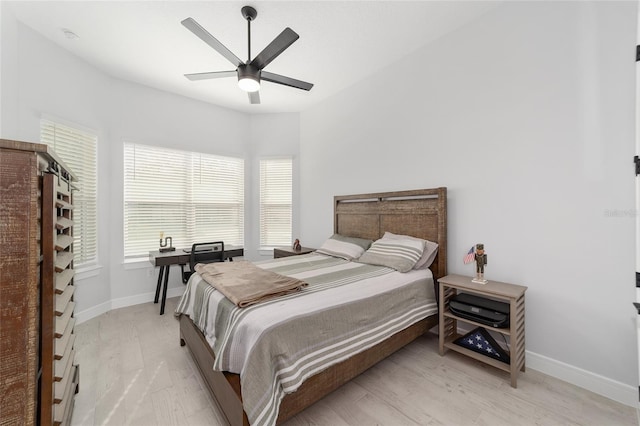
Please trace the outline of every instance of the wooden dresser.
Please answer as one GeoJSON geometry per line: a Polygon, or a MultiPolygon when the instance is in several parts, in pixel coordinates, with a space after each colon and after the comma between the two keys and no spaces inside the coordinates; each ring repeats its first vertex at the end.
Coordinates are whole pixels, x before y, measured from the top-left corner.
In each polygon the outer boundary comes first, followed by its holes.
{"type": "Polygon", "coordinates": [[[0,412],[0,424],[57,425],[70,423],[75,394],[78,390],[79,370],[74,361],[74,333],[73,230],[72,173],[48,146],[0,139],[0,412]]]}

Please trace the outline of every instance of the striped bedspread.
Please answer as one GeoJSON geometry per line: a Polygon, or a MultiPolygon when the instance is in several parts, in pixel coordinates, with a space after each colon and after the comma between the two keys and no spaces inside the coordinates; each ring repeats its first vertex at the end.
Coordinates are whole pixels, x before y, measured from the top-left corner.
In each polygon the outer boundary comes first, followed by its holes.
{"type": "Polygon", "coordinates": [[[416,322],[437,312],[431,270],[424,270],[399,273],[389,268],[358,263],[319,254],[311,254],[256,262],[261,268],[303,280],[310,285],[299,292],[245,308],[238,308],[196,274],[192,276],[176,310],[176,314],[187,314],[202,331],[216,354],[214,369],[240,374],[244,409],[251,424],[270,425],[275,424],[280,402],[285,395],[296,391],[305,379],[323,370],[379,343],[416,322]]]}

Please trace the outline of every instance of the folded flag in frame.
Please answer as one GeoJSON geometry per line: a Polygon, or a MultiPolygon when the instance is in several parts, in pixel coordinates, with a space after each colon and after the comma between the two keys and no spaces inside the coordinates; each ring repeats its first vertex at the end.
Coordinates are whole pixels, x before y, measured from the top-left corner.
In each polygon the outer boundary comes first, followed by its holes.
{"type": "Polygon", "coordinates": [[[474,245],[471,248],[465,256],[464,259],[464,263],[467,264],[472,262],[475,261],[474,245]]]}

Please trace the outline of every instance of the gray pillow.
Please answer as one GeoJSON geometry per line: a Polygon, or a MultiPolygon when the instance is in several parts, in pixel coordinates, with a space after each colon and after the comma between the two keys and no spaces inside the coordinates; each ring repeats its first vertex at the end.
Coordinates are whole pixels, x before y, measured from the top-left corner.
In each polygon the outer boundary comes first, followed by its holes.
{"type": "Polygon", "coordinates": [[[349,237],[338,234],[334,234],[331,238],[340,241],[355,244],[361,247],[365,250],[369,249],[369,248],[373,242],[374,241],[366,239],[351,237],[349,237]]]}
{"type": "Polygon", "coordinates": [[[414,267],[414,269],[425,269],[429,268],[435,259],[438,252],[438,244],[428,240],[426,240],[425,247],[423,254],[421,258],[414,267]]]}

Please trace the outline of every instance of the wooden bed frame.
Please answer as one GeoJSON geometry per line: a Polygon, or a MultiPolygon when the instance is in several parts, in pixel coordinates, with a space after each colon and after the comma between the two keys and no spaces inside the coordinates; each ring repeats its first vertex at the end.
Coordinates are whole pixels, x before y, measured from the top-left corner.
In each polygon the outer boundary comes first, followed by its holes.
{"type": "MultiPolygon", "coordinates": [[[[334,197],[334,231],[342,235],[377,240],[387,231],[397,234],[409,235],[439,243],[438,254],[431,267],[435,280],[446,275],[447,255],[447,211],[446,188],[442,188],[340,196],[334,197]]],[[[306,380],[296,392],[286,395],[281,403],[277,423],[281,423],[298,413],[426,332],[438,323],[438,313],[420,321],[373,347],[329,368],[306,380]]],[[[209,389],[231,425],[249,425],[242,404],[240,378],[239,374],[212,370],[215,356],[202,333],[185,314],[180,319],[180,346],[187,345],[209,389]]]]}

